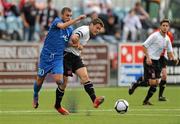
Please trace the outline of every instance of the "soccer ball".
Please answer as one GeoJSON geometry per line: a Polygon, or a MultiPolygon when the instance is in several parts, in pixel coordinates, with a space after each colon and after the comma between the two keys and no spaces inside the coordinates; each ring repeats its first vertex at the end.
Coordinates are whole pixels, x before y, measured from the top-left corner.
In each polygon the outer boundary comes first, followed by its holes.
{"type": "Polygon", "coordinates": [[[123,99],[118,99],[115,104],[114,108],[118,113],[123,114],[127,112],[128,110],[129,105],[127,101],[123,99]]]}

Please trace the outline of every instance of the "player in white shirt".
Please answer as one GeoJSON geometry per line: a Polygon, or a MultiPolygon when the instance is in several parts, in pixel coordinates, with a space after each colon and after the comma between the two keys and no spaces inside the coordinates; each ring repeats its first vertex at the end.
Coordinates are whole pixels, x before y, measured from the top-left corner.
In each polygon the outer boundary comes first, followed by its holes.
{"type": "MultiPolygon", "coordinates": [[[[168,61],[167,59],[166,50],[163,50],[163,53],[161,53],[161,56],[159,60],[160,61],[161,69],[161,79],[159,85],[159,91],[158,100],[161,101],[167,101],[166,97],[162,95],[164,94],[163,93],[166,87],[167,81],[167,62],[168,62],[174,65],[178,65],[179,63],[178,61],[180,60],[174,61],[168,61]]],[[[131,86],[130,86],[128,91],[130,96],[131,95],[132,95],[137,87],[148,86],[148,82],[145,82],[144,77],[142,76],[138,78],[137,81],[133,82],[132,82],[131,86]]],[[[173,34],[169,31],[167,33],[168,37],[169,36],[171,43],[172,44],[173,44],[174,38],[173,34]]],[[[160,32],[160,30],[156,30],[156,32],[160,32]]]]}
{"type": "MultiPolygon", "coordinates": [[[[160,74],[162,69],[160,64],[161,64],[159,60],[162,53],[164,49],[167,51],[168,58],[171,60],[176,61],[174,56],[171,42],[168,36],[167,35],[167,31],[168,33],[170,23],[168,19],[165,19],[160,22],[160,30],[161,31],[155,32],[149,36],[145,42],[143,44],[143,48],[145,56],[143,64],[144,64],[144,80],[146,83],[147,81],[150,86],[148,93],[143,102],[143,105],[151,105],[153,104],[149,102],[149,100],[152,96],[156,90],[156,88],[159,83],[160,74]]],[[[129,92],[130,96],[134,91],[136,87],[137,88],[139,82],[137,80],[137,87],[135,84],[130,87],[129,92]]]]}
{"type": "MultiPolygon", "coordinates": [[[[72,36],[71,35],[71,40],[69,45],[70,46],[66,48],[64,54],[64,82],[62,86],[61,86],[59,90],[60,90],[61,97],[60,101],[58,101],[60,104],[59,104],[61,107],[61,103],[64,93],[66,86],[68,82],[68,76],[73,76],[72,73],[75,73],[81,80],[81,82],[84,86],[85,91],[87,92],[91,99],[93,103],[94,108],[98,108],[100,104],[102,104],[104,100],[104,96],[96,97],[95,90],[94,92],[93,84],[90,80],[88,74],[87,69],[83,63],[82,59],[81,58],[81,51],[83,48],[83,46],[87,44],[91,36],[92,35],[96,36],[95,35],[99,34],[104,26],[103,22],[99,18],[95,18],[97,19],[92,20],[90,24],[86,26],[82,26],[74,30],[72,36]]],[[[67,114],[69,114],[69,113],[67,109],[67,114]]]]}

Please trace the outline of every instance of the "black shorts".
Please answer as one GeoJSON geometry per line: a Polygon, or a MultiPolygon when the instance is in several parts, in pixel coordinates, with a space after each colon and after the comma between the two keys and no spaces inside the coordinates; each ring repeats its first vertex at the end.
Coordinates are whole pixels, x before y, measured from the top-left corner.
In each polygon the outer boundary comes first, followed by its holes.
{"type": "Polygon", "coordinates": [[[167,64],[167,60],[166,57],[162,56],[161,56],[159,60],[161,69],[162,71],[162,68],[166,68],[167,64]]]}
{"type": "Polygon", "coordinates": [[[82,60],[80,56],[77,56],[72,53],[68,52],[64,52],[64,75],[67,76],[73,76],[72,72],[73,73],[75,73],[76,70],[80,68],[85,67],[85,65],[84,65],[82,60]]]}
{"type": "Polygon", "coordinates": [[[143,64],[144,68],[144,77],[145,81],[149,82],[147,81],[150,79],[159,79],[160,77],[161,69],[160,65],[160,61],[158,60],[152,60],[152,65],[148,65],[146,62],[146,58],[145,56],[143,64]]]}

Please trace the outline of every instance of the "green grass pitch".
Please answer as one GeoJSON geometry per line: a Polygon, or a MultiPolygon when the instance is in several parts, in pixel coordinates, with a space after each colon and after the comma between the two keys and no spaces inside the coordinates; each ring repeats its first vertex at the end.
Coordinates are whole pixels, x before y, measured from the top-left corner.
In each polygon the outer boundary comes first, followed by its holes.
{"type": "Polygon", "coordinates": [[[90,99],[84,91],[83,87],[79,88],[67,88],[63,101],[63,106],[75,110],[70,115],[66,116],[61,115],[57,113],[53,107],[55,98],[55,89],[50,89],[42,88],[40,95],[39,108],[35,110],[32,107],[32,89],[26,89],[14,90],[0,89],[0,124],[180,124],[180,87],[176,86],[168,86],[165,91],[165,95],[169,100],[166,102],[158,102],[157,97],[158,92],[157,91],[150,101],[155,104],[152,106],[143,106],[142,102],[147,92],[148,88],[138,88],[135,93],[131,96],[128,95],[128,87],[118,88],[95,88],[97,95],[102,95],[106,96],[104,104],[97,109],[93,108],[90,99]],[[114,104],[116,100],[119,99],[126,99],[129,103],[129,111],[125,114],[118,114],[114,109],[114,104]]]}

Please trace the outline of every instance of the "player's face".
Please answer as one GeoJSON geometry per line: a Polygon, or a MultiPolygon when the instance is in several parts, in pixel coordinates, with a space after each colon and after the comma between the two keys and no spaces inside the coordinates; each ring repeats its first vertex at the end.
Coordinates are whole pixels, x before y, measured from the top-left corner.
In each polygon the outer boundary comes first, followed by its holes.
{"type": "Polygon", "coordinates": [[[163,33],[167,33],[169,29],[169,23],[165,22],[161,24],[160,28],[163,33]]]}
{"type": "Polygon", "coordinates": [[[102,26],[100,24],[96,24],[96,25],[91,24],[90,27],[91,34],[95,35],[94,36],[100,33],[102,26]]]}
{"type": "Polygon", "coordinates": [[[72,12],[66,11],[61,15],[63,16],[61,16],[64,22],[70,21],[72,16],[72,12]]]}

